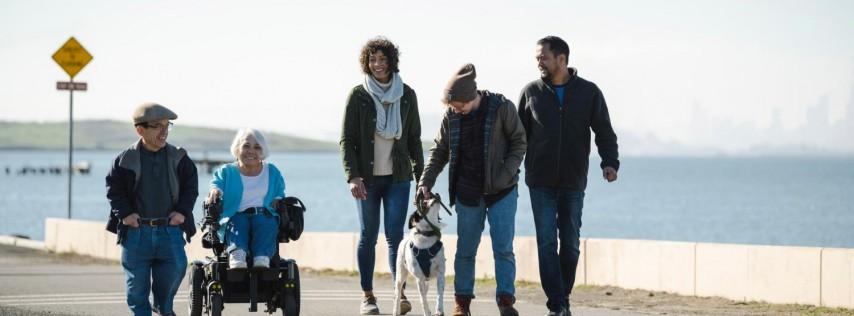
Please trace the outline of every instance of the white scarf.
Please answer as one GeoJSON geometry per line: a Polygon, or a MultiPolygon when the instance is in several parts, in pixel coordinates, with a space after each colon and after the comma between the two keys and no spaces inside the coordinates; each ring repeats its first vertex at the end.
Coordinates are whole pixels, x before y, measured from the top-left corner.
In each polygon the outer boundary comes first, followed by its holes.
{"type": "Polygon", "coordinates": [[[386,139],[400,139],[402,133],[400,107],[400,99],[403,94],[403,83],[398,73],[393,73],[391,80],[391,87],[385,92],[378,82],[370,75],[366,75],[364,86],[373,99],[377,114],[376,121],[376,128],[377,134],[386,139]],[[391,104],[387,112],[383,104],[391,104]]]}

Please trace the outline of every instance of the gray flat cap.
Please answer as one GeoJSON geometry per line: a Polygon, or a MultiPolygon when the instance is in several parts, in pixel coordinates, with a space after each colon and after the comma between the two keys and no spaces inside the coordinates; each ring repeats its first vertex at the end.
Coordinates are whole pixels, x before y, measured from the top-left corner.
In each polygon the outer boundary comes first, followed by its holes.
{"type": "Polygon", "coordinates": [[[146,122],[150,122],[164,119],[168,119],[172,120],[177,119],[177,114],[170,110],[164,106],[154,103],[144,103],[138,106],[134,111],[133,116],[134,124],[146,122]]]}

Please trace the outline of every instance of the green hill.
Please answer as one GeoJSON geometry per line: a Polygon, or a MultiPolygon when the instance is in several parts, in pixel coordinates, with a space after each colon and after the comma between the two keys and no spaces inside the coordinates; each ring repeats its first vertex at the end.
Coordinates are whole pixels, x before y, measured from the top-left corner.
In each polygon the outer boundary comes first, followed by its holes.
{"type": "MultiPolygon", "coordinates": [[[[67,149],[68,139],[68,128],[66,122],[48,122],[44,123],[0,121],[0,149],[37,149],[48,150],[67,149]]],[[[74,148],[83,150],[104,149],[115,150],[125,148],[138,138],[129,123],[109,120],[85,120],[74,122],[74,148]]],[[[169,142],[193,150],[227,150],[237,130],[179,125],[170,133],[169,142]]],[[[270,146],[274,151],[336,151],[338,147],[337,143],[297,137],[268,132],[264,133],[270,146]]]]}

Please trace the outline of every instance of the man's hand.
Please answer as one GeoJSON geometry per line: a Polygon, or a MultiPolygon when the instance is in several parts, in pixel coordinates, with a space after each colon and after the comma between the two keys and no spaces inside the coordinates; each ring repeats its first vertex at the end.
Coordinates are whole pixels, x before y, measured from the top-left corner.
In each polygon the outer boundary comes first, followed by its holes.
{"type": "Polygon", "coordinates": [[[613,182],[617,180],[617,170],[612,167],[608,166],[604,168],[603,169],[603,177],[609,182],[613,182]]]}
{"type": "Polygon", "coordinates": [[[139,226],[139,221],[140,217],[137,213],[133,213],[129,215],[122,219],[122,223],[127,226],[138,228],[139,226]]]}
{"type": "Polygon", "coordinates": [[[177,226],[183,224],[185,220],[185,216],[182,214],[174,211],[169,214],[169,225],[172,226],[177,226]]]}
{"type": "Polygon", "coordinates": [[[422,194],[425,199],[431,199],[432,197],[432,195],[429,188],[426,186],[422,185],[418,187],[418,191],[422,194]]]}
{"type": "Polygon", "coordinates": [[[208,196],[205,201],[208,205],[212,204],[216,199],[222,196],[222,191],[216,188],[212,188],[209,193],[208,196]]]}
{"type": "Polygon", "coordinates": [[[359,177],[357,177],[350,180],[349,183],[350,190],[353,197],[360,200],[367,200],[367,194],[363,179],[359,177]]]}

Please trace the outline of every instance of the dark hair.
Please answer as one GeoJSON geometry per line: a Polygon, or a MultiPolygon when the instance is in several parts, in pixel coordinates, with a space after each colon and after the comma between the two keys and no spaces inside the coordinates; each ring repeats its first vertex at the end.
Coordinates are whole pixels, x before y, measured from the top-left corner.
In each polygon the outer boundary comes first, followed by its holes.
{"type": "Polygon", "coordinates": [[[556,56],[561,55],[561,54],[565,55],[568,59],[570,52],[568,45],[565,41],[560,38],[556,36],[547,36],[537,41],[537,44],[544,46],[547,44],[550,51],[556,56]]]}
{"type": "Polygon", "coordinates": [[[363,73],[367,74],[371,74],[369,64],[370,54],[380,51],[386,56],[390,73],[395,73],[399,72],[398,66],[399,58],[399,51],[396,45],[386,38],[380,36],[370,40],[362,47],[359,60],[363,73]]]}

